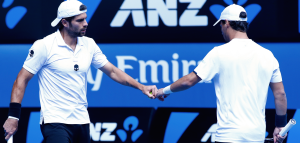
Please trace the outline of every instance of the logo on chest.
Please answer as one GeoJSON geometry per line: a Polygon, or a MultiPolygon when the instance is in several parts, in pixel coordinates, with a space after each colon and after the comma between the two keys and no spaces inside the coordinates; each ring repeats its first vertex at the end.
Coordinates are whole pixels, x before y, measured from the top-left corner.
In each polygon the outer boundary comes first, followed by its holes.
{"type": "Polygon", "coordinates": [[[76,63],[74,66],[74,70],[77,71],[79,70],[79,67],[76,63]]]}

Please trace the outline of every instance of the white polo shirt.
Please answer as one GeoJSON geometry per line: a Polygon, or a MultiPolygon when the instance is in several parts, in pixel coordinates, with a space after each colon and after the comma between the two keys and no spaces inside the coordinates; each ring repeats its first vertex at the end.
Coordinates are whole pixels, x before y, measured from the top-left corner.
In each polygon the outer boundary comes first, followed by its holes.
{"type": "Polygon", "coordinates": [[[242,142],[257,143],[263,143],[264,141],[266,129],[265,120],[265,108],[269,84],[271,82],[281,82],[282,80],[278,62],[271,52],[249,39],[233,39],[228,43],[218,47],[216,47],[211,50],[194,70],[201,79],[201,82],[206,82],[214,79],[215,90],[217,98],[217,116],[218,126],[215,140],[221,142],[231,142],[238,143],[242,142]]]}
{"type": "Polygon", "coordinates": [[[91,64],[97,69],[104,66],[108,61],[106,57],[102,52],[93,39],[86,37],[78,37],[76,48],[74,51],[65,43],[59,31],[58,31],[42,39],[35,42],[29,51],[29,55],[24,63],[23,67],[31,73],[38,75],[39,89],[41,108],[41,113],[40,124],[44,119],[44,123],[53,123],[76,124],[85,124],[90,123],[87,107],[88,105],[86,96],[87,90],[87,75],[91,64]]]}

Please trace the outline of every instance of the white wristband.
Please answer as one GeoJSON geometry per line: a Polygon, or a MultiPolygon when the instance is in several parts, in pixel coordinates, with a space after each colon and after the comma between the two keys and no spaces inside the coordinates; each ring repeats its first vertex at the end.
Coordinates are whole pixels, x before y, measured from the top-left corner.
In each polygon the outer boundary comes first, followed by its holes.
{"type": "Polygon", "coordinates": [[[18,118],[12,116],[8,116],[8,118],[19,120],[18,118]]]}
{"type": "Polygon", "coordinates": [[[163,93],[166,94],[168,94],[173,93],[170,88],[171,85],[168,86],[163,89],[163,93]]]}

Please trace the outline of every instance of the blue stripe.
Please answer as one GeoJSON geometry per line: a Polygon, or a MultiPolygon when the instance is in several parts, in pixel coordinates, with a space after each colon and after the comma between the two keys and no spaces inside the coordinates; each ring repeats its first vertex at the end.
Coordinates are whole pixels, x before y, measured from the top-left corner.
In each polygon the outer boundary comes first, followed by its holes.
{"type": "Polygon", "coordinates": [[[164,143],[174,143],[178,141],[187,128],[192,122],[199,114],[200,113],[182,112],[172,112],[169,119],[165,133],[164,139],[164,143]]]}
{"type": "MultiPolygon", "coordinates": [[[[287,143],[294,143],[299,142],[299,141],[300,125],[296,125],[298,124],[294,125],[291,129],[288,134],[287,141],[287,143]]],[[[297,120],[300,121],[300,109],[297,109],[294,115],[294,118],[297,122],[297,120]]]]}

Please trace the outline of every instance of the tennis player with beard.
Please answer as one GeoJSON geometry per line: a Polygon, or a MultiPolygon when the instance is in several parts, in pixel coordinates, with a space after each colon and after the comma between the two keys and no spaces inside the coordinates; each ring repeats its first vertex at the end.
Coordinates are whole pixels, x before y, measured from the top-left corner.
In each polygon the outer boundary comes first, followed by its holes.
{"type": "Polygon", "coordinates": [[[44,142],[49,143],[90,143],[89,125],[90,121],[87,109],[87,101],[86,97],[87,87],[87,76],[90,65],[92,65],[103,72],[118,83],[138,89],[151,98],[154,98],[157,92],[156,86],[145,86],[139,83],[124,72],[117,68],[107,60],[106,56],[102,52],[93,39],[84,36],[86,32],[88,25],[86,20],[87,16],[87,7],[77,0],[68,0],[61,3],[58,10],[57,18],[51,24],[53,27],[58,26],[59,29],[54,33],[42,39],[35,42],[29,51],[29,54],[13,86],[9,111],[9,116],[4,125],[5,139],[7,140],[17,131],[21,108],[21,102],[23,98],[26,86],[31,78],[36,74],[38,75],[40,103],[41,105],[41,114],[40,118],[41,130],[44,138],[44,142]],[[150,94],[151,91],[154,95],[150,94]]]}

